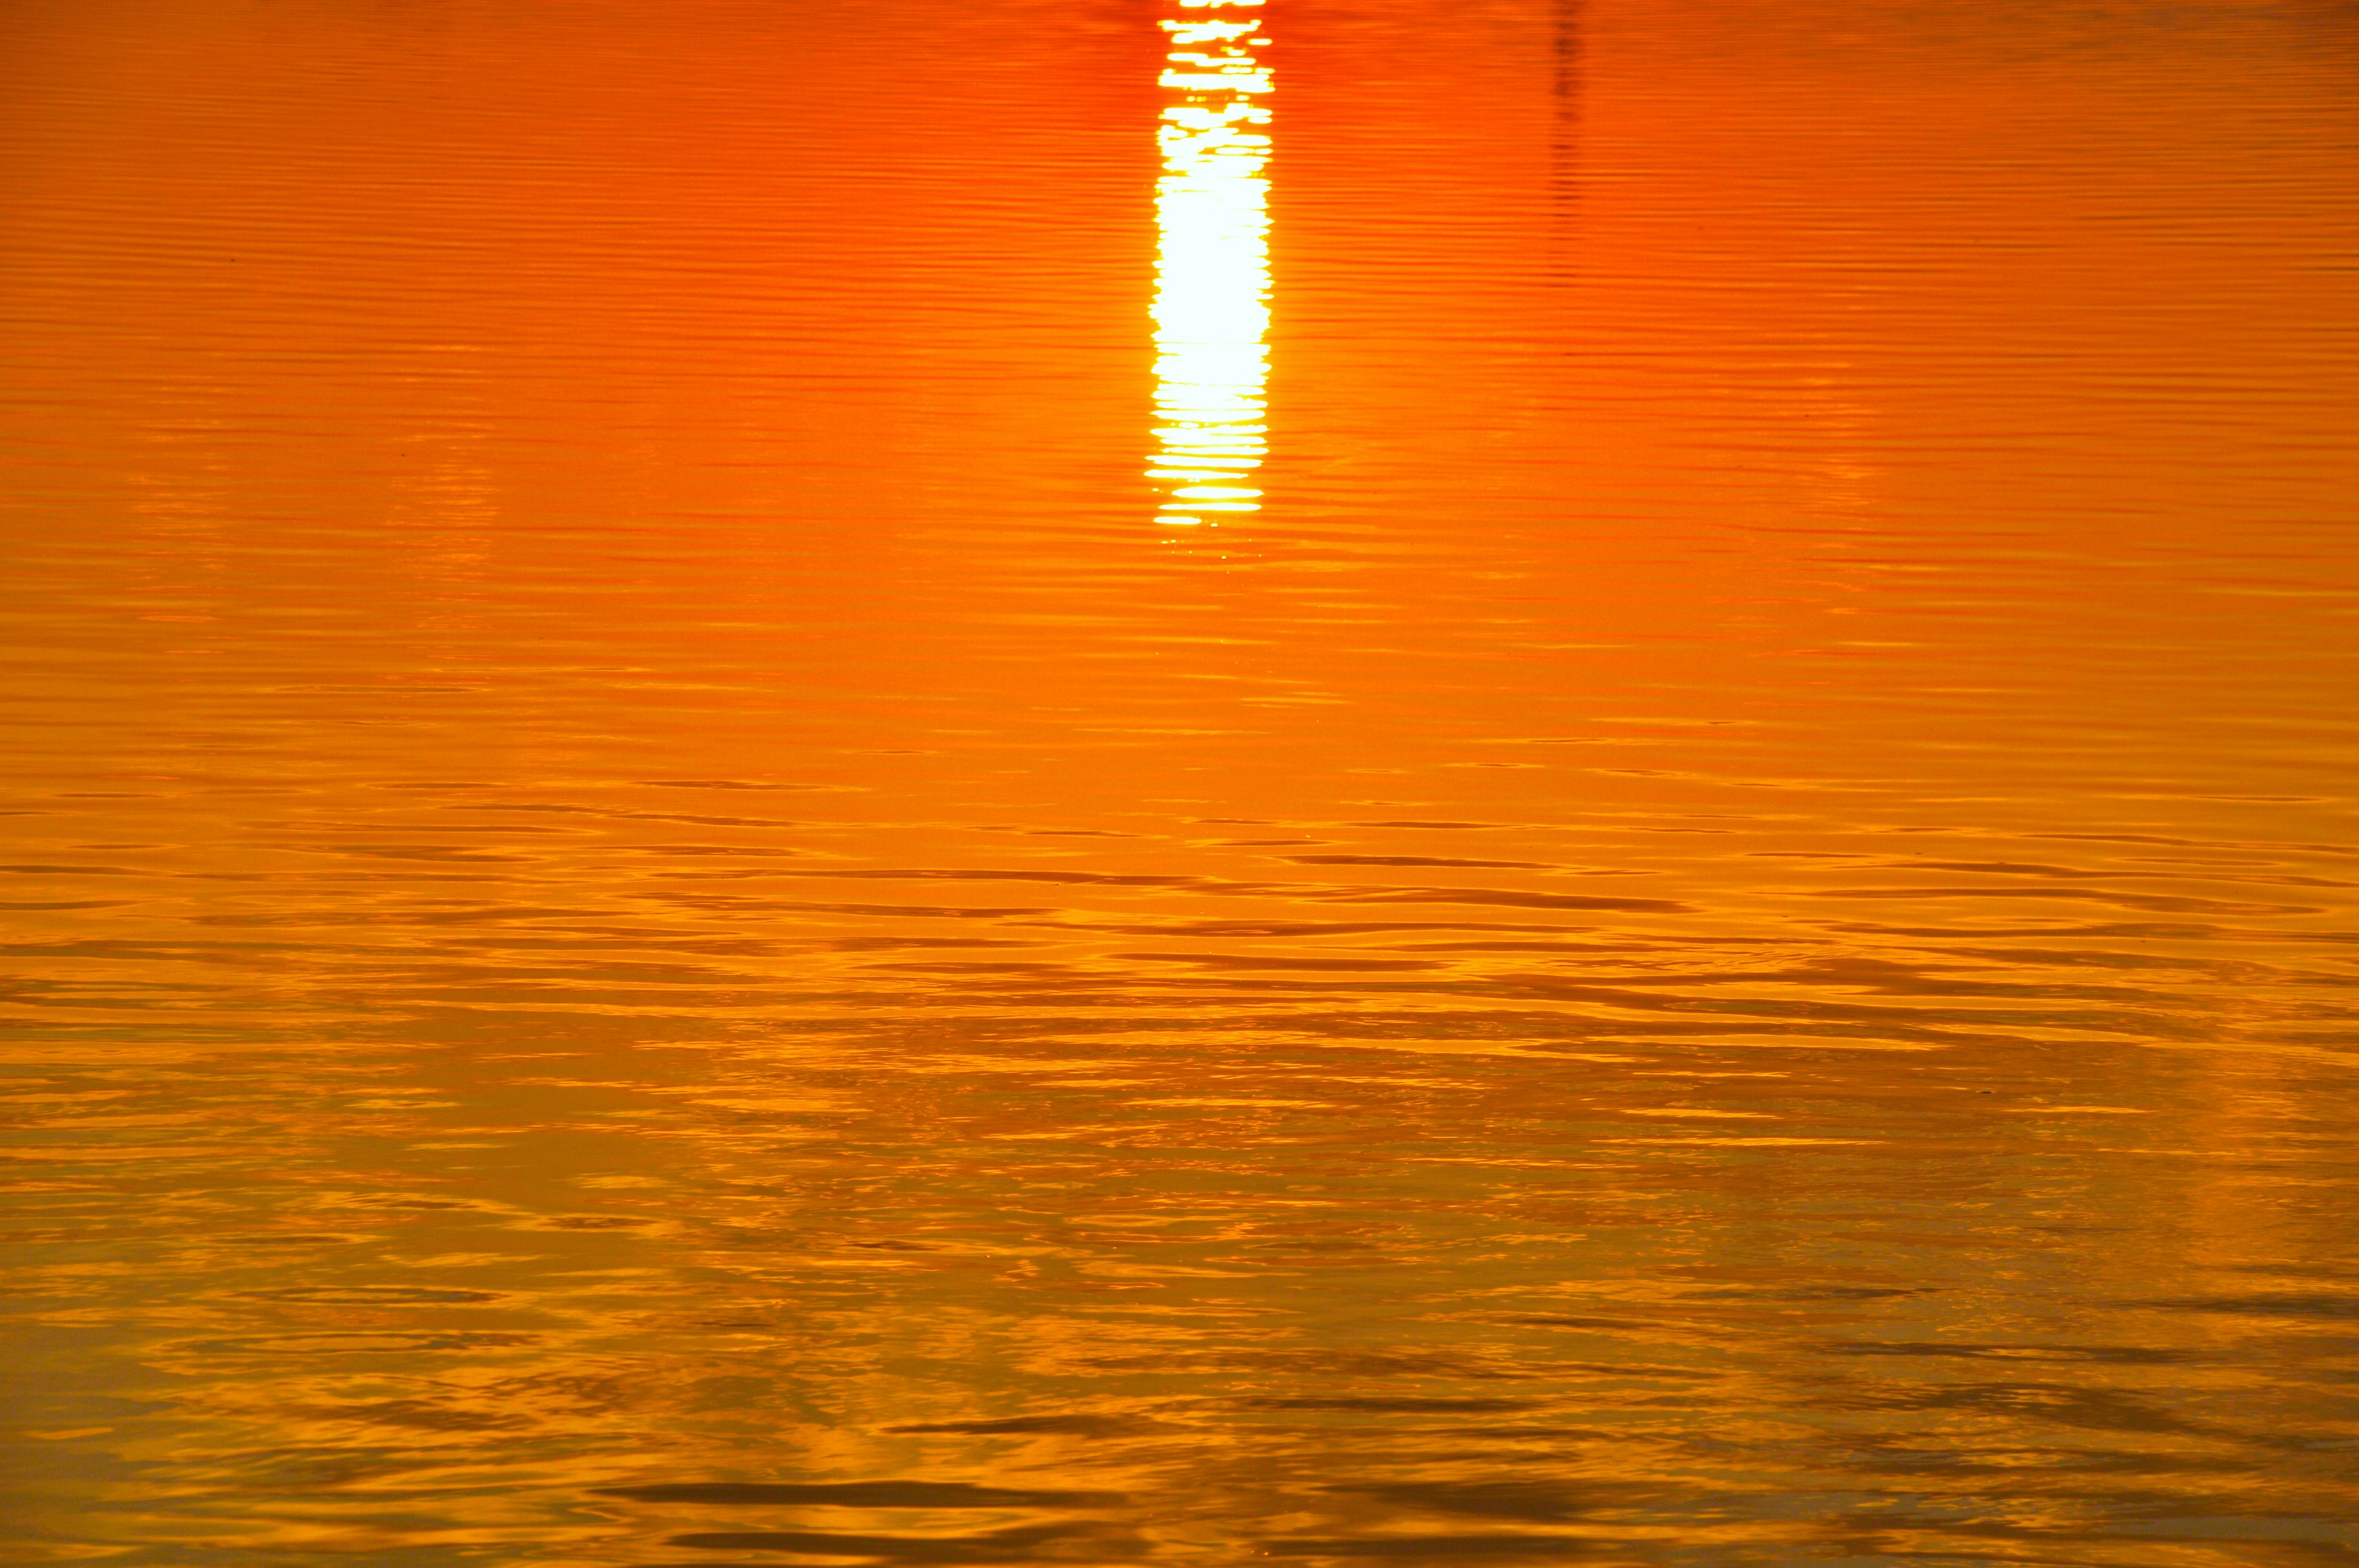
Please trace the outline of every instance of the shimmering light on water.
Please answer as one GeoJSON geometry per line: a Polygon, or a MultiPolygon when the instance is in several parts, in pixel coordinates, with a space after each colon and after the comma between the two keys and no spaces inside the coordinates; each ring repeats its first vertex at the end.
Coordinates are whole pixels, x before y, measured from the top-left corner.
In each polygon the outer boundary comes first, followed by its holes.
{"type": "Polygon", "coordinates": [[[1261,492],[1248,482],[1266,455],[1268,301],[1267,213],[1271,73],[1254,51],[1267,45],[1258,0],[1179,0],[1179,16],[1161,22],[1172,47],[1160,83],[1175,99],[1162,110],[1158,138],[1165,166],[1157,194],[1158,240],[1156,297],[1158,453],[1148,477],[1171,484],[1158,520],[1165,525],[1199,525],[1212,514],[1256,512],[1261,492]]]}
{"type": "Polygon", "coordinates": [[[1274,0],[1256,7],[1060,0],[27,0],[0,8],[0,912],[7,961],[0,1540],[26,1561],[215,1568],[1360,1563],[2318,1568],[2357,1545],[2359,721],[2357,38],[2332,0],[1274,0]]]}

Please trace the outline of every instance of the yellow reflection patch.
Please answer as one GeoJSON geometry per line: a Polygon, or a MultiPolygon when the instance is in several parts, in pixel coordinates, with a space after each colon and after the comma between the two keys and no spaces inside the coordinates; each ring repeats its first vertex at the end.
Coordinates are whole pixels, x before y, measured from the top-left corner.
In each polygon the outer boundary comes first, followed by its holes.
{"type": "Polygon", "coordinates": [[[1253,52],[1269,41],[1260,31],[1259,0],[1176,0],[1180,16],[1160,22],[1171,43],[1161,82],[1172,98],[1162,112],[1158,136],[1164,163],[1158,191],[1158,259],[1155,306],[1158,422],[1148,475],[1163,492],[1157,521],[1169,526],[1218,525],[1221,514],[1258,511],[1263,492],[1249,482],[1266,453],[1266,399],[1269,284],[1267,247],[1268,135],[1271,72],[1253,52]]]}

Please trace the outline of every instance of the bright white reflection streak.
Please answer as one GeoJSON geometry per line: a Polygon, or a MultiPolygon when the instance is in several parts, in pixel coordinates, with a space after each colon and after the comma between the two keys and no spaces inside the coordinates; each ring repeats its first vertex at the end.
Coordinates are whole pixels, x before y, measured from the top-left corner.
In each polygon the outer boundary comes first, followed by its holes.
{"type": "Polygon", "coordinates": [[[1260,0],[1175,0],[1179,16],[1160,22],[1171,43],[1161,82],[1170,95],[1158,131],[1164,166],[1157,194],[1159,245],[1156,304],[1158,446],[1149,475],[1165,491],[1157,521],[1171,526],[1219,525],[1216,514],[1259,511],[1261,492],[1249,483],[1266,452],[1266,399],[1269,277],[1266,239],[1269,136],[1255,128],[1267,124],[1271,74],[1252,51],[1269,41],[1260,34],[1260,0]]]}

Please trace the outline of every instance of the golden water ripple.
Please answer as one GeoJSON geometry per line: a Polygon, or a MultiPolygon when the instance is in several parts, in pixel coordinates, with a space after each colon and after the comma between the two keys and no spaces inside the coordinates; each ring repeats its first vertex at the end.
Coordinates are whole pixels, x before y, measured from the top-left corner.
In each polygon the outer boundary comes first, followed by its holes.
{"type": "Polygon", "coordinates": [[[2354,730],[2352,34],[2330,4],[1897,6],[1707,0],[953,5],[932,0],[386,5],[88,0],[12,9],[0,351],[2,945],[8,955],[6,1545],[18,1561],[172,1565],[1581,1562],[1701,1568],[1820,1561],[2253,1568],[2341,1562],[2357,1546],[2354,730]]]}

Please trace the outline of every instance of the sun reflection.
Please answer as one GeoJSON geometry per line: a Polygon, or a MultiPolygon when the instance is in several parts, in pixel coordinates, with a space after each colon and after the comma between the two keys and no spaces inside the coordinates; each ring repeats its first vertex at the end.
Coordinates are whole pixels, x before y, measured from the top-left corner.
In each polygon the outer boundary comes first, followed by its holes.
{"type": "Polygon", "coordinates": [[[1262,492],[1250,482],[1266,453],[1266,398],[1269,280],[1267,248],[1268,138],[1270,72],[1253,51],[1269,41],[1261,32],[1260,0],[1176,0],[1177,16],[1159,23],[1171,40],[1161,83],[1170,96],[1158,128],[1164,166],[1158,191],[1158,259],[1155,308],[1158,377],[1156,447],[1148,475],[1163,491],[1157,520],[1167,526],[1218,525],[1219,515],[1258,511],[1262,492]]]}

